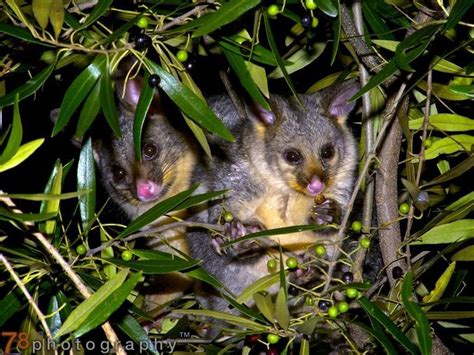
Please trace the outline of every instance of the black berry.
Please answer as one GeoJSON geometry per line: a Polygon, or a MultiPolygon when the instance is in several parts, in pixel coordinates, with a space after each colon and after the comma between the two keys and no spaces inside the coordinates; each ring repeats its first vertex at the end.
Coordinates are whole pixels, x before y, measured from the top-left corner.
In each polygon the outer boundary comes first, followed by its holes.
{"type": "Polygon", "coordinates": [[[250,51],[252,47],[252,43],[249,41],[245,41],[241,43],[241,47],[240,49],[243,54],[248,54],[250,51]]]}
{"type": "Polygon", "coordinates": [[[331,304],[327,301],[325,300],[320,300],[318,303],[318,307],[321,311],[325,312],[329,309],[330,305],[331,304]]]}
{"type": "Polygon", "coordinates": [[[246,344],[250,346],[251,346],[257,343],[261,336],[259,335],[261,334],[253,334],[255,335],[250,335],[246,336],[245,341],[246,344]]]}
{"type": "Polygon", "coordinates": [[[277,355],[279,354],[278,349],[271,347],[266,351],[266,355],[277,355]]]}
{"type": "Polygon", "coordinates": [[[159,76],[156,74],[152,74],[149,78],[148,82],[151,87],[157,87],[159,84],[161,80],[159,76]]]}
{"type": "Polygon", "coordinates": [[[312,21],[310,16],[308,15],[306,15],[301,18],[301,25],[305,28],[309,28],[310,26],[312,21]]]}
{"type": "Polygon", "coordinates": [[[350,272],[344,272],[342,276],[342,278],[343,282],[348,283],[353,282],[354,278],[352,273],[350,272]]]}
{"type": "Polygon", "coordinates": [[[398,279],[402,277],[403,273],[402,269],[398,266],[394,267],[392,271],[392,275],[394,279],[398,279]]]}
{"type": "Polygon", "coordinates": [[[142,50],[149,46],[150,40],[150,39],[147,35],[143,34],[138,34],[135,39],[135,48],[138,50],[142,50]]]}
{"type": "Polygon", "coordinates": [[[299,291],[295,286],[289,286],[288,291],[289,294],[293,296],[294,296],[298,295],[299,291]]]}

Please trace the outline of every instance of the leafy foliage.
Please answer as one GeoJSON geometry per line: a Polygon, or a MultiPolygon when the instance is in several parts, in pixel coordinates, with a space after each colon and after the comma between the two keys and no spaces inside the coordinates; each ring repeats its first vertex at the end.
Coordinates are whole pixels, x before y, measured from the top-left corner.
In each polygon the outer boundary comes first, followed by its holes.
{"type": "MultiPolygon", "coordinates": [[[[81,343],[118,334],[122,343],[128,341],[150,353],[160,353],[155,340],[172,342],[184,334],[193,335],[179,350],[215,353],[237,350],[246,353],[276,349],[281,352],[307,354],[323,349],[334,350],[335,333],[339,347],[357,352],[417,353],[430,354],[440,342],[456,352],[472,346],[473,290],[472,275],[474,224],[474,195],[471,190],[474,141],[472,111],[474,62],[471,0],[429,2],[364,0],[350,9],[339,0],[273,1],[279,7],[276,17],[267,11],[269,3],[254,0],[129,2],[106,0],[6,0],[0,4],[0,161],[1,188],[0,195],[0,325],[4,331],[27,332],[29,344],[50,334],[58,342],[78,338],[81,343]],[[284,264],[282,250],[275,270],[245,289],[240,295],[232,295],[222,283],[181,250],[160,251],[139,249],[137,239],[148,235],[143,229],[163,216],[199,205],[225,193],[221,191],[197,194],[197,185],[163,201],[126,225],[113,213],[95,177],[91,132],[102,123],[118,137],[120,128],[114,94],[122,90],[114,79],[121,62],[128,56],[136,58],[135,66],[126,74],[143,76],[143,89],[134,117],[133,132],[135,151],[140,158],[144,121],[156,90],[148,83],[150,75],[158,75],[160,88],[181,113],[184,121],[205,153],[211,155],[208,134],[233,142],[235,138],[206,103],[207,93],[220,90],[219,74],[230,72],[231,82],[262,107],[268,109],[269,92],[279,91],[294,95],[305,91],[314,92],[346,78],[358,78],[363,85],[353,99],[364,98],[364,107],[351,123],[360,145],[360,189],[365,195],[362,211],[350,206],[351,219],[364,218],[362,232],[350,232],[345,225],[335,226],[345,237],[336,262],[314,254],[306,266],[322,270],[320,283],[308,288],[293,286],[286,278],[293,271],[284,264]],[[236,309],[232,314],[200,308],[193,293],[148,309],[142,308],[149,275],[173,275],[177,272],[212,286],[236,309]],[[395,173],[399,190],[387,197],[369,186],[387,159],[381,148],[392,140],[397,148],[389,153],[399,158],[395,173]],[[205,345],[197,339],[203,321],[230,336],[205,345]],[[390,120],[400,126],[404,138],[398,141],[388,133],[390,120]],[[72,125],[75,139],[84,142],[78,152],[68,142],[72,125]],[[392,206],[408,202],[408,213],[399,213],[392,206]],[[351,270],[354,280],[346,281],[338,270],[351,270]],[[179,49],[190,54],[183,63],[175,56],[179,49]],[[392,207],[388,218],[375,201],[392,207]],[[345,299],[351,307],[347,313],[336,307],[345,299]],[[59,110],[52,124],[46,116],[59,105],[59,110]],[[266,334],[278,335],[276,345],[268,343],[266,334]],[[333,318],[326,308],[327,303],[339,309],[333,318]],[[386,230],[395,231],[395,237],[381,238],[386,230]],[[123,251],[131,251],[131,260],[125,260],[123,251]],[[305,304],[296,313],[293,306],[305,304]],[[254,308],[244,304],[253,299],[254,308]],[[365,33],[357,32],[354,21],[365,33]],[[379,262],[383,267],[369,270],[379,262]],[[372,211],[379,221],[371,221],[372,211]]],[[[312,225],[288,227],[247,235],[241,241],[320,228],[312,225]]],[[[17,338],[10,346],[1,338],[2,351],[26,350],[17,338]]]]}

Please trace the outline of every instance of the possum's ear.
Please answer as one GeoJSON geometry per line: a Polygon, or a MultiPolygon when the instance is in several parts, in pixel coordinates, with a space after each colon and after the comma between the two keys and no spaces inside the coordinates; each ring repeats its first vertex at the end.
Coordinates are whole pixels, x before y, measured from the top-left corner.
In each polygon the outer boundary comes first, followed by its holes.
{"type": "Polygon", "coordinates": [[[338,121],[344,120],[355,107],[355,101],[349,102],[348,100],[359,91],[360,87],[358,83],[354,80],[349,80],[332,86],[325,89],[321,93],[323,97],[323,101],[327,103],[327,112],[332,116],[337,117],[338,121]]]}
{"type": "Polygon", "coordinates": [[[92,146],[93,156],[97,166],[100,166],[101,161],[101,157],[103,150],[104,143],[103,142],[101,139],[96,139],[92,140],[92,146]]]}
{"type": "Polygon", "coordinates": [[[258,123],[260,123],[266,126],[274,124],[276,119],[275,113],[266,109],[259,104],[255,102],[253,102],[247,107],[247,112],[251,119],[255,120],[258,123]]]}
{"type": "MultiPolygon", "coordinates": [[[[117,92],[119,100],[125,109],[133,113],[135,112],[142,91],[143,85],[149,85],[145,83],[141,74],[137,74],[136,71],[139,65],[138,61],[130,57],[125,59],[119,64],[116,75],[117,92]]],[[[162,114],[162,108],[159,91],[155,89],[155,93],[148,114],[150,116],[162,114]]]]}

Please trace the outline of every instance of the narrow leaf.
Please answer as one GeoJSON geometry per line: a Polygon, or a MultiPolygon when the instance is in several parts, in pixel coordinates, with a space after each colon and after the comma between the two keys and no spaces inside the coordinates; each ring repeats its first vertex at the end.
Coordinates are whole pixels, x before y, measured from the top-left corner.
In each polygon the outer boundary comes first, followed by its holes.
{"type": "Polygon", "coordinates": [[[7,221],[12,220],[23,222],[29,221],[32,222],[39,222],[43,221],[48,220],[55,217],[57,213],[21,213],[17,213],[11,212],[7,209],[0,205],[0,219],[7,221]]]}
{"type": "MultiPolygon", "coordinates": [[[[62,164],[58,163],[58,168],[54,177],[52,181],[51,188],[50,192],[54,194],[60,194],[62,187],[62,164]]],[[[45,212],[50,213],[58,213],[59,211],[60,200],[50,200],[46,202],[45,212]]],[[[48,234],[52,234],[55,229],[56,223],[55,219],[51,221],[47,221],[45,227],[45,232],[48,234]]]]}
{"type": "Polygon", "coordinates": [[[123,332],[135,342],[135,344],[139,344],[140,348],[145,349],[153,354],[159,355],[160,354],[157,350],[155,345],[146,332],[143,327],[135,318],[130,315],[126,315],[117,325],[123,332]]]}
{"type": "MultiPolygon", "coordinates": [[[[39,40],[33,37],[33,35],[27,29],[20,27],[8,24],[2,23],[0,23],[0,33],[4,33],[8,35],[28,42],[37,44],[48,47],[54,47],[52,44],[46,43],[39,40]]],[[[41,1],[43,0],[38,0],[41,1]]]]}
{"type": "Polygon", "coordinates": [[[418,239],[410,243],[414,245],[427,244],[442,244],[458,242],[467,239],[474,238],[474,219],[463,219],[465,220],[460,220],[450,223],[442,225],[437,226],[429,230],[425,233],[418,239]]]}
{"type": "Polygon", "coordinates": [[[261,2],[258,0],[232,0],[228,2],[223,4],[218,10],[213,13],[203,16],[202,24],[193,33],[192,37],[199,37],[207,34],[225,25],[234,21],[246,12],[258,5],[261,2]]]}
{"type": "Polygon", "coordinates": [[[454,5],[451,10],[450,14],[447,21],[445,25],[445,30],[448,30],[454,28],[467,11],[471,8],[472,4],[472,0],[456,0],[455,4],[454,5]]]}
{"type": "Polygon", "coordinates": [[[52,136],[53,136],[60,132],[69,121],[75,111],[83,101],[92,89],[97,81],[103,69],[105,61],[105,56],[97,56],[91,64],[79,74],[69,87],[62,101],[56,123],[53,129],[52,136]]]}
{"type": "Polygon", "coordinates": [[[462,249],[456,253],[451,257],[451,260],[456,261],[474,261],[474,245],[470,245],[462,249]]]}
{"type": "Polygon", "coordinates": [[[136,218],[136,219],[129,224],[127,228],[122,231],[117,238],[122,238],[127,236],[137,231],[152,222],[156,220],[165,213],[169,212],[178,205],[187,199],[196,189],[198,185],[194,185],[188,190],[182,192],[165,200],[160,202],[149,210],[136,218]]]}
{"type": "Polygon", "coordinates": [[[99,0],[97,4],[84,22],[77,30],[81,30],[87,27],[92,24],[104,14],[109,8],[113,1],[114,0],[99,0]]]}
{"type": "Polygon", "coordinates": [[[261,278],[255,282],[245,288],[242,292],[236,299],[237,302],[242,303],[253,297],[254,294],[258,292],[265,291],[274,284],[278,282],[279,278],[278,272],[273,274],[267,275],[261,278]]]}
{"type": "Polygon", "coordinates": [[[98,114],[100,110],[100,81],[97,82],[88,96],[85,101],[79,117],[75,134],[77,138],[82,139],[85,133],[89,128],[95,119],[98,114]]]}
{"type": "MultiPolygon", "coordinates": [[[[447,132],[456,131],[467,131],[474,130],[474,120],[467,117],[454,114],[434,114],[429,117],[429,127],[438,130],[447,132]]],[[[409,120],[409,128],[413,130],[421,129],[424,119],[425,118],[421,117],[420,118],[409,120]]]]}
{"type": "Polygon", "coordinates": [[[423,302],[427,303],[434,302],[438,301],[442,296],[448,285],[455,270],[456,266],[456,262],[452,262],[446,269],[441,276],[436,282],[434,289],[427,295],[423,297],[423,302]]]}
{"type": "Polygon", "coordinates": [[[49,20],[49,16],[52,3],[52,0],[32,0],[32,8],[33,14],[38,23],[43,30],[47,27],[49,20]]]}
{"type": "Polygon", "coordinates": [[[95,216],[96,194],[96,182],[94,160],[92,148],[92,140],[89,138],[81,150],[81,151],[78,163],[77,178],[77,185],[78,191],[84,192],[85,191],[89,191],[79,197],[79,206],[83,229],[86,229],[95,216]]]}
{"type": "Polygon", "coordinates": [[[137,160],[140,161],[142,160],[142,146],[141,142],[143,126],[154,95],[154,89],[148,84],[149,78],[149,74],[145,73],[142,86],[140,97],[136,107],[134,119],[133,124],[133,138],[135,154],[137,160]]]}
{"type": "Polygon", "coordinates": [[[396,73],[398,69],[395,63],[394,58],[384,66],[382,70],[372,77],[366,85],[362,87],[360,91],[353,96],[349,101],[354,101],[361,97],[367,92],[377,86],[383,83],[387,79],[396,73]]]}
{"type": "Polygon", "coordinates": [[[0,156],[0,165],[6,162],[12,158],[18,150],[21,144],[22,139],[23,135],[23,131],[21,119],[19,109],[18,95],[17,93],[14,106],[12,127],[10,133],[9,138],[3,151],[0,156]]]}
{"type": "Polygon", "coordinates": [[[253,295],[253,299],[257,308],[260,312],[266,319],[272,323],[274,323],[274,319],[273,315],[274,311],[274,306],[273,304],[271,294],[267,293],[258,292],[253,295]]]}
{"type": "Polygon", "coordinates": [[[79,328],[89,316],[91,314],[95,312],[100,314],[102,310],[101,306],[105,299],[121,286],[126,278],[128,273],[128,269],[123,269],[112,278],[104,284],[90,297],[77,306],[67,319],[55,337],[58,338],[61,336],[72,332],[79,328]]]}
{"type": "Polygon", "coordinates": [[[162,274],[189,269],[196,266],[201,262],[194,260],[189,261],[178,257],[173,258],[175,259],[169,260],[150,260],[124,261],[121,259],[102,259],[116,265],[121,266],[135,270],[141,271],[145,274],[162,274]]]}
{"type": "MultiPolygon", "coordinates": [[[[331,0],[315,0],[315,3],[318,5],[319,9],[327,15],[331,17],[335,17],[338,15],[338,11],[336,7],[334,6],[334,2],[331,0]]],[[[335,2],[338,3],[338,1],[335,2]]]]}
{"type": "Polygon", "coordinates": [[[43,143],[45,139],[41,138],[27,143],[22,145],[11,159],[5,163],[0,165],[0,172],[8,170],[20,164],[36,151],[43,143]]]}
{"type": "Polygon", "coordinates": [[[62,0],[52,0],[52,4],[50,9],[50,13],[49,15],[51,24],[53,28],[56,40],[59,37],[64,21],[65,12],[64,5],[62,0]]]}
{"type": "Polygon", "coordinates": [[[275,304],[275,317],[278,322],[279,325],[285,330],[287,330],[289,326],[290,315],[288,307],[288,301],[286,293],[284,288],[280,286],[279,292],[278,292],[275,304]]]}
{"type": "Polygon", "coordinates": [[[118,115],[114,97],[114,92],[113,90],[111,77],[108,69],[101,75],[100,90],[100,102],[102,110],[107,121],[109,125],[112,129],[114,133],[117,137],[121,137],[121,133],[118,115]]]}
{"type": "Polygon", "coordinates": [[[437,158],[440,154],[451,154],[460,151],[471,152],[471,146],[474,145],[474,136],[468,135],[452,135],[449,136],[433,142],[433,143],[425,152],[425,159],[428,160],[437,158]]]}

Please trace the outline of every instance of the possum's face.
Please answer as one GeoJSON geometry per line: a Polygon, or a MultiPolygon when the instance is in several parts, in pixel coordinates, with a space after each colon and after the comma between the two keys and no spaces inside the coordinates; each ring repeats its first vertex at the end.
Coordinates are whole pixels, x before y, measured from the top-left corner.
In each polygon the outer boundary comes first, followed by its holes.
{"type": "Polygon", "coordinates": [[[99,167],[101,171],[103,182],[112,199],[117,203],[133,218],[141,214],[166,197],[168,192],[177,181],[177,174],[176,163],[184,151],[182,138],[175,132],[171,132],[169,127],[159,118],[149,119],[143,131],[141,161],[137,159],[133,144],[133,135],[132,131],[133,119],[121,117],[121,124],[122,138],[114,137],[108,142],[104,142],[96,152],[99,167]]]}
{"type": "Polygon", "coordinates": [[[334,118],[326,116],[316,107],[310,107],[305,111],[295,108],[286,102],[280,104],[276,111],[277,119],[275,125],[268,129],[267,140],[268,151],[274,152],[271,161],[279,175],[290,188],[308,196],[314,197],[330,189],[338,172],[344,168],[344,154],[346,145],[344,132],[334,118]]]}

